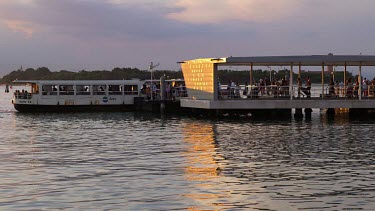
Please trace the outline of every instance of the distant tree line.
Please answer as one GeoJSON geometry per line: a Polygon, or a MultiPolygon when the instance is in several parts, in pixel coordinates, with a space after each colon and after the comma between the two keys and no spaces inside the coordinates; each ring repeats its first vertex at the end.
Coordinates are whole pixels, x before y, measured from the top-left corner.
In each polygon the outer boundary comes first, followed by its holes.
{"type": "MultiPolygon", "coordinates": [[[[15,80],[117,80],[137,78],[143,80],[150,79],[151,75],[150,71],[146,70],[142,70],[135,68],[115,68],[111,71],[105,70],[88,71],[84,70],[77,72],[62,70],[57,72],[51,71],[46,67],[41,67],[36,69],[28,68],[24,70],[20,69],[11,72],[0,79],[0,83],[10,83],[15,80]]],[[[250,70],[219,70],[217,75],[221,83],[224,84],[231,80],[243,84],[250,81],[250,70]]],[[[267,70],[258,69],[253,71],[253,79],[258,82],[261,79],[268,78],[281,80],[284,77],[289,77],[289,70],[286,69],[277,71],[273,70],[271,72],[267,70]]],[[[153,70],[153,78],[158,79],[163,75],[170,79],[184,78],[182,71],[164,70],[153,70]]],[[[321,72],[317,71],[304,72],[300,75],[303,82],[307,76],[310,76],[312,83],[321,83],[321,72]]],[[[344,81],[344,72],[338,70],[335,74],[334,79],[340,81],[344,81]]],[[[331,75],[326,72],[324,77],[325,83],[328,83],[331,75]]],[[[294,72],[293,77],[294,81],[296,81],[298,74],[294,72]]],[[[352,73],[347,72],[347,78],[353,77],[352,73]]]]}
{"type": "MultiPolygon", "coordinates": [[[[106,70],[102,70],[90,71],[82,70],[78,72],[75,72],[63,70],[56,72],[51,71],[46,67],[41,67],[36,69],[30,68],[23,70],[20,69],[12,72],[6,75],[0,79],[0,83],[10,83],[15,80],[119,80],[137,78],[143,80],[151,78],[151,72],[146,70],[140,70],[136,68],[115,68],[111,71],[106,70]]],[[[163,75],[169,78],[183,78],[182,71],[162,70],[153,70],[153,78],[158,79],[163,75]]]]}

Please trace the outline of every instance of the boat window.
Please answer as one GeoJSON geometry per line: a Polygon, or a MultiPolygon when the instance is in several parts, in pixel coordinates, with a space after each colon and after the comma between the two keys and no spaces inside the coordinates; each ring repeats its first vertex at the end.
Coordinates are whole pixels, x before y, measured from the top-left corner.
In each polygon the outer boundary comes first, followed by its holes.
{"type": "Polygon", "coordinates": [[[124,91],[125,95],[138,95],[138,85],[125,85],[124,87],[124,91]]]}
{"type": "Polygon", "coordinates": [[[105,85],[93,85],[93,95],[106,95],[107,86],[105,85]]]}
{"type": "Polygon", "coordinates": [[[122,95],[122,86],[120,85],[109,85],[108,89],[109,93],[109,95],[122,95]]]}
{"type": "Polygon", "coordinates": [[[42,88],[42,95],[57,95],[57,85],[43,85],[42,88]]]}
{"type": "Polygon", "coordinates": [[[74,85],[60,85],[59,88],[60,95],[74,95],[74,85]]]}
{"type": "Polygon", "coordinates": [[[76,95],[90,95],[90,85],[76,85],[76,91],[77,89],[76,95]]]}

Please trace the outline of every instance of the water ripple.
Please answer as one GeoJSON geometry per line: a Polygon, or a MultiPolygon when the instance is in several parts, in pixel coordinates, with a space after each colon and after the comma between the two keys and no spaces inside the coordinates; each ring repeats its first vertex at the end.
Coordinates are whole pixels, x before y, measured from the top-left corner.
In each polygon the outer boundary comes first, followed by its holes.
{"type": "Polygon", "coordinates": [[[202,210],[372,210],[375,205],[375,141],[374,120],[352,121],[344,117],[338,117],[334,120],[330,120],[315,110],[310,121],[280,121],[206,120],[183,117],[163,117],[139,113],[81,113],[59,114],[22,114],[15,112],[4,98],[0,98],[0,153],[0,209],[5,210],[202,210]]]}

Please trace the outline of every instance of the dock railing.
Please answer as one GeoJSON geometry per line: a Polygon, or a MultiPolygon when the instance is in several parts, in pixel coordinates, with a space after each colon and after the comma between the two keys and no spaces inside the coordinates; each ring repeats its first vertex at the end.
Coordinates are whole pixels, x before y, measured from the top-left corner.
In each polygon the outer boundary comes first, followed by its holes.
{"type": "Polygon", "coordinates": [[[280,99],[285,100],[300,100],[323,99],[327,100],[331,99],[344,100],[360,100],[359,94],[361,94],[361,100],[375,100],[375,86],[370,85],[366,85],[362,86],[361,93],[359,93],[359,89],[355,85],[343,86],[329,86],[327,85],[323,87],[314,85],[310,88],[304,87],[292,86],[292,90],[290,92],[290,86],[278,86],[274,85],[268,86],[247,86],[247,88],[243,85],[239,87],[232,87],[228,89],[226,86],[222,86],[218,94],[218,100],[260,100],[269,99],[276,100],[280,99]]]}

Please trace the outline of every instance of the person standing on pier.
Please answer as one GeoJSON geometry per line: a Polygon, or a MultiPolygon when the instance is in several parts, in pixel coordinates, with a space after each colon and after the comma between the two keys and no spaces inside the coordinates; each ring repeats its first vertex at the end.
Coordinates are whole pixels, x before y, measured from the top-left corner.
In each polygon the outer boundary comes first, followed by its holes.
{"type": "Polygon", "coordinates": [[[221,84],[219,80],[217,82],[218,99],[222,99],[221,86],[221,84]]]}
{"type": "Polygon", "coordinates": [[[281,95],[284,96],[286,96],[289,90],[288,84],[286,83],[288,83],[285,76],[284,78],[283,76],[281,83],[281,89],[280,87],[281,91],[281,95]]]}
{"type": "Polygon", "coordinates": [[[334,86],[334,81],[333,77],[330,78],[329,89],[329,96],[334,96],[335,89],[334,86]]]}
{"type": "Polygon", "coordinates": [[[245,96],[247,96],[248,92],[249,89],[248,84],[249,83],[245,82],[245,88],[243,94],[245,96]]]}
{"type": "Polygon", "coordinates": [[[297,80],[298,92],[298,98],[300,98],[300,96],[302,89],[302,83],[300,78],[298,76],[297,80]]]}
{"type": "Polygon", "coordinates": [[[264,80],[264,81],[266,93],[268,95],[270,95],[270,84],[271,86],[270,78],[269,80],[266,76],[264,80]]]}
{"type": "Polygon", "coordinates": [[[311,81],[309,76],[307,76],[306,82],[305,86],[306,86],[303,91],[306,95],[308,99],[309,98],[311,97],[311,81]]]}

